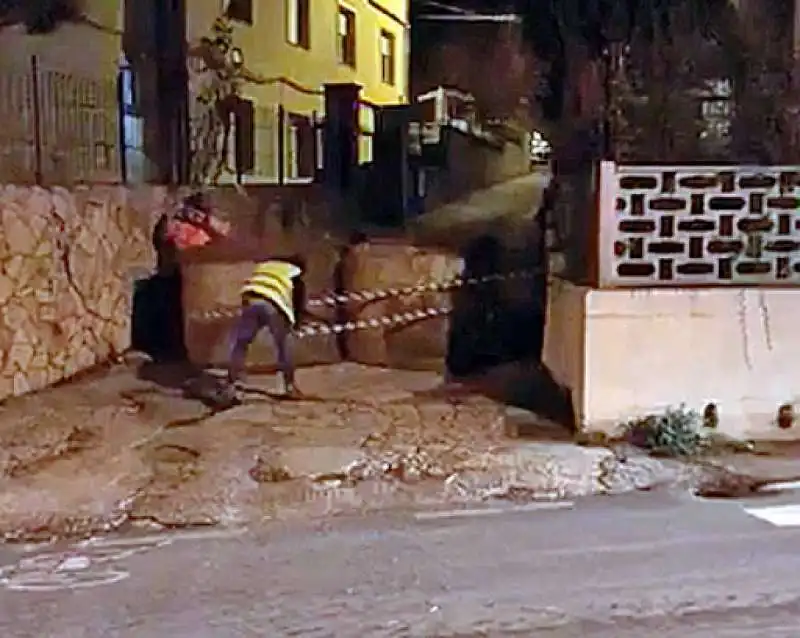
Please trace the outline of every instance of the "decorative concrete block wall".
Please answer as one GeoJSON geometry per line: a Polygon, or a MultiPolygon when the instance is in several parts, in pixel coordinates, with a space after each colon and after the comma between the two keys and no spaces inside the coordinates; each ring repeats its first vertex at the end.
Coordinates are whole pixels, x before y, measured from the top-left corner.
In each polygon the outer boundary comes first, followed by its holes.
{"type": "Polygon", "coordinates": [[[125,351],[129,347],[133,279],[137,274],[151,270],[154,262],[149,234],[154,214],[161,204],[163,193],[154,189],[134,193],[122,187],[94,186],[76,189],[0,186],[0,400],[34,391],[68,378],[125,351]]]}
{"type": "Polygon", "coordinates": [[[601,195],[600,222],[599,283],[603,287],[798,285],[800,277],[800,167],[625,166],[603,163],[600,173],[601,195]]]}

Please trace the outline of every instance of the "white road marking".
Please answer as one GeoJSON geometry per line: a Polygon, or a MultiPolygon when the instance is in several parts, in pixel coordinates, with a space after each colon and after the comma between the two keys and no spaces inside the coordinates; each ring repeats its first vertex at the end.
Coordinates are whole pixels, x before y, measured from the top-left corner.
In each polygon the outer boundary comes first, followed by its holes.
{"type": "Polygon", "coordinates": [[[759,493],[769,493],[800,490],[800,481],[790,481],[786,482],[772,483],[758,490],[759,493]]]}
{"type": "Polygon", "coordinates": [[[574,508],[574,502],[570,501],[555,501],[551,502],[532,503],[524,505],[504,508],[457,509],[441,511],[419,512],[414,515],[415,520],[436,520],[487,516],[522,513],[540,511],[570,509],[574,508]]]}
{"type": "Polygon", "coordinates": [[[79,543],[78,547],[114,547],[137,546],[149,544],[157,545],[161,543],[169,543],[179,541],[217,540],[236,537],[246,533],[247,529],[241,528],[233,529],[182,530],[128,537],[95,537],[79,543]]]}
{"type": "Polygon", "coordinates": [[[82,589],[113,584],[124,580],[130,577],[129,572],[121,570],[105,570],[101,572],[61,572],[45,574],[20,574],[2,581],[6,588],[13,591],[28,592],[52,592],[66,590],[82,589]]]}
{"type": "Polygon", "coordinates": [[[126,569],[112,568],[112,564],[123,561],[134,555],[164,547],[178,541],[195,541],[233,538],[246,532],[243,528],[222,530],[192,530],[154,534],[135,537],[98,537],[79,542],[63,551],[47,550],[25,555],[17,563],[0,568],[0,585],[10,590],[30,592],[49,592],[79,589],[113,584],[131,577],[126,569]]]}
{"type": "Polygon", "coordinates": [[[765,507],[743,508],[746,513],[752,516],[778,527],[800,527],[800,504],[791,504],[793,505],[773,506],[765,507]]]}

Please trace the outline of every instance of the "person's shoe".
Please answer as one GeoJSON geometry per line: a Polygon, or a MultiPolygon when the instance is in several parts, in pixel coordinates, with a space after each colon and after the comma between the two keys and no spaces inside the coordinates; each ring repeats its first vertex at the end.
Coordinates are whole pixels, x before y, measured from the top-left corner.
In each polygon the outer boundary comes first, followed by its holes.
{"type": "Polygon", "coordinates": [[[290,384],[286,384],[285,388],[284,397],[290,399],[301,399],[304,395],[297,387],[295,384],[291,383],[290,384]]]}
{"type": "Polygon", "coordinates": [[[225,377],[229,385],[240,387],[247,382],[247,378],[244,373],[232,374],[228,373],[225,377]]]}

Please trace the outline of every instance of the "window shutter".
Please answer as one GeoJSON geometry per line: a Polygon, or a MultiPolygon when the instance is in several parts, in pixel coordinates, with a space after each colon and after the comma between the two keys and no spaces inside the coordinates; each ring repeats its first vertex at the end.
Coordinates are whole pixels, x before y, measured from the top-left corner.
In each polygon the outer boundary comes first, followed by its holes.
{"type": "Polygon", "coordinates": [[[316,166],[315,156],[316,152],[316,136],[313,124],[310,118],[304,117],[298,126],[299,166],[299,173],[301,177],[314,177],[316,166]]]}
{"type": "Polygon", "coordinates": [[[356,45],[355,22],[355,16],[351,11],[346,14],[347,31],[346,44],[346,63],[352,66],[355,66],[356,60],[356,45]]]}
{"type": "Polygon", "coordinates": [[[310,48],[310,4],[309,0],[296,0],[297,4],[297,13],[298,29],[297,34],[298,44],[306,49],[310,48]]]}
{"type": "Polygon", "coordinates": [[[296,177],[305,178],[314,177],[316,166],[316,135],[311,118],[297,114],[289,114],[290,127],[294,132],[295,145],[292,158],[296,167],[296,177]]]}
{"type": "Polygon", "coordinates": [[[234,135],[235,145],[235,156],[236,170],[238,174],[245,174],[253,171],[255,164],[255,149],[254,145],[255,125],[255,116],[254,105],[251,100],[239,99],[235,110],[235,131],[234,135]]]}

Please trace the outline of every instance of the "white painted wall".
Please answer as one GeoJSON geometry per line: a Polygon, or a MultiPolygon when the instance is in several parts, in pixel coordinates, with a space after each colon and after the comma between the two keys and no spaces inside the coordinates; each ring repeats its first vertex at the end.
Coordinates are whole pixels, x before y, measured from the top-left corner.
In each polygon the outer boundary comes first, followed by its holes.
{"type": "Polygon", "coordinates": [[[708,402],[718,405],[721,431],[738,437],[775,439],[800,438],[800,427],[784,431],[775,426],[779,406],[788,403],[800,408],[800,378],[795,372],[800,356],[800,339],[797,334],[797,318],[800,314],[800,289],[717,288],[685,289],[594,290],[559,280],[551,285],[543,360],[556,380],[571,391],[579,428],[610,433],[631,418],[641,417],[683,404],[701,413],[708,402]]]}

